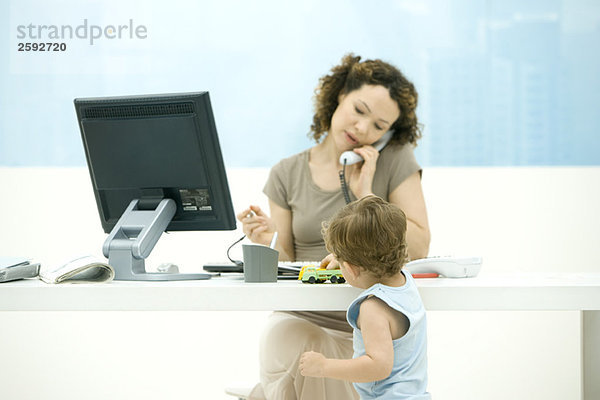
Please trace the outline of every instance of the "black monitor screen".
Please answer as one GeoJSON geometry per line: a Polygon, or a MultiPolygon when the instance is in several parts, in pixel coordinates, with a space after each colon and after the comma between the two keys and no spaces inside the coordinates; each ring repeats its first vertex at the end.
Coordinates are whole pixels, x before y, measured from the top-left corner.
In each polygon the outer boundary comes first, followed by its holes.
{"type": "Polygon", "coordinates": [[[215,124],[208,92],[190,93],[98,98],[81,98],[74,101],[89,169],[103,229],[106,233],[110,232],[133,199],[140,199],[140,204],[150,207],[162,198],[172,198],[178,208],[166,230],[235,230],[235,218],[215,124]]]}

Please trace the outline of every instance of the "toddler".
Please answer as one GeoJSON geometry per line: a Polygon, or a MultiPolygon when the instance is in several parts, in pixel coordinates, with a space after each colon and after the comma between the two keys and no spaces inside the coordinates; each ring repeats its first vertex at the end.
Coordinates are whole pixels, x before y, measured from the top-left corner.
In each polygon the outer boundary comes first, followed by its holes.
{"type": "Polygon", "coordinates": [[[328,359],[321,354],[312,351],[302,354],[300,361],[300,373],[305,376],[334,378],[352,382],[361,399],[399,399],[426,400],[431,398],[427,390],[427,366],[426,317],[424,307],[412,276],[402,270],[407,260],[406,227],[406,216],[400,209],[376,196],[370,195],[347,205],[335,214],[330,221],[324,224],[323,233],[326,246],[339,262],[346,281],[352,286],[365,289],[347,309],[347,320],[353,328],[354,355],[352,360],[328,359]]]}

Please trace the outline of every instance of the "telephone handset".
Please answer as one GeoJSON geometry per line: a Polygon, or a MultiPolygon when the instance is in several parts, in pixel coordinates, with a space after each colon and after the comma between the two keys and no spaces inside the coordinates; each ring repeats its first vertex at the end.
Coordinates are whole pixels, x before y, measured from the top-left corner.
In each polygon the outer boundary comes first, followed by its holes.
{"type": "MultiPolygon", "coordinates": [[[[345,151],[340,157],[339,161],[341,165],[351,165],[364,160],[359,154],[358,154],[353,151],[345,151]]],[[[383,135],[378,141],[372,144],[372,145],[377,151],[381,151],[386,145],[389,141],[393,135],[394,131],[390,130],[383,135]]]]}
{"type": "MultiPolygon", "coordinates": [[[[339,171],[339,175],[342,193],[347,204],[351,202],[347,183],[345,177],[345,166],[354,164],[363,160],[361,156],[353,151],[345,151],[340,157],[339,161],[343,168],[339,171]]],[[[386,145],[389,141],[393,135],[394,131],[390,130],[383,135],[378,141],[372,144],[372,145],[377,151],[381,151],[386,145]]]]}

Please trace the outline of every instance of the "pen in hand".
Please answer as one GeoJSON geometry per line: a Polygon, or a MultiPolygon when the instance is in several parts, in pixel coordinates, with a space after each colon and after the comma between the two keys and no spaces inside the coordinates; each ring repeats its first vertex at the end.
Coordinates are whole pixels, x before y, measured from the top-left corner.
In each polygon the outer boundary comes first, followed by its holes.
{"type": "Polygon", "coordinates": [[[276,244],[278,233],[277,231],[276,231],[273,236],[269,247],[272,249],[274,249],[276,244]]]}

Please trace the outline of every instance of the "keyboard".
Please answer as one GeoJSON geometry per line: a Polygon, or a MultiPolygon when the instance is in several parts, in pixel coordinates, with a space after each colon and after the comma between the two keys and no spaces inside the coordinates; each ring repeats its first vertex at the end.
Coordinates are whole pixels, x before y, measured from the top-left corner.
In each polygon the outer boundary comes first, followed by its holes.
{"type": "MultiPolygon", "coordinates": [[[[287,261],[280,261],[278,264],[278,274],[279,278],[297,278],[302,267],[310,264],[315,265],[319,265],[321,261],[297,261],[293,262],[287,261]]],[[[203,269],[209,272],[218,273],[243,273],[243,265],[239,266],[230,262],[216,262],[212,263],[208,263],[203,266],[203,269]]]]}

